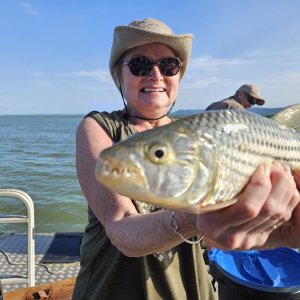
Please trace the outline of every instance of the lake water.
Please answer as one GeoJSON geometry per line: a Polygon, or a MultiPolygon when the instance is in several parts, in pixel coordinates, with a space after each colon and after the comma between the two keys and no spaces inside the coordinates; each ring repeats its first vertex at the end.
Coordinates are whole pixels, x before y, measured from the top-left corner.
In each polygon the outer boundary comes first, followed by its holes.
{"type": "MultiPolygon", "coordinates": [[[[75,139],[76,129],[83,116],[49,116],[35,115],[33,116],[0,116],[0,188],[9,188],[22,190],[29,194],[34,201],[36,232],[79,231],[83,231],[87,221],[87,204],[82,194],[77,180],[75,166],[75,139]]],[[[10,213],[14,214],[27,211],[20,200],[4,197],[0,197],[0,214],[10,213]]],[[[0,224],[0,231],[10,231],[21,227],[25,224],[9,225],[0,224]]]]}

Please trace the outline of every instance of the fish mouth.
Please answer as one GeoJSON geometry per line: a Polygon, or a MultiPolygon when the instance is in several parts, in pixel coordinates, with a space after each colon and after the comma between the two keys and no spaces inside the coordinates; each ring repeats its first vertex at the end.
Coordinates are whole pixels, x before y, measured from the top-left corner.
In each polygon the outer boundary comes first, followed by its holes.
{"type": "Polygon", "coordinates": [[[115,159],[111,157],[101,158],[97,161],[96,172],[96,179],[107,187],[115,189],[121,194],[126,193],[130,189],[131,191],[133,187],[137,188],[146,189],[147,185],[144,179],[144,175],[141,169],[136,166],[136,165],[129,162],[123,162],[119,160],[115,159]]]}

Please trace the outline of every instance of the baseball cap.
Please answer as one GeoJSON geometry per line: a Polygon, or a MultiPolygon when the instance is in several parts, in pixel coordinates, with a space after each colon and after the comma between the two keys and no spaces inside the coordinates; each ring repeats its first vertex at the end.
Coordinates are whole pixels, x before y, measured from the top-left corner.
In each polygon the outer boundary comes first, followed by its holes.
{"type": "Polygon", "coordinates": [[[254,98],[255,98],[256,102],[257,105],[261,106],[265,104],[265,100],[260,96],[260,92],[256,85],[252,84],[244,84],[237,90],[248,94],[254,98]]]}

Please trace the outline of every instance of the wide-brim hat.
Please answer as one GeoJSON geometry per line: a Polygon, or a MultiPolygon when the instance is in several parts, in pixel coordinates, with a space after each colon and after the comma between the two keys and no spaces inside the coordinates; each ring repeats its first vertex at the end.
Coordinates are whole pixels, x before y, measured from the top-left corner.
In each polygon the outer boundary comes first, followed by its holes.
{"type": "Polygon", "coordinates": [[[244,92],[250,95],[254,98],[255,98],[256,102],[257,105],[261,106],[265,104],[265,100],[261,97],[260,92],[256,85],[252,84],[244,84],[237,90],[243,92],[244,92]]]}
{"type": "Polygon", "coordinates": [[[135,47],[151,43],[162,43],[168,46],[173,50],[175,54],[183,63],[181,70],[181,78],[182,78],[186,70],[190,58],[193,38],[193,33],[175,35],[171,29],[164,23],[155,19],[148,18],[140,21],[133,21],[127,26],[118,26],[114,29],[114,33],[109,65],[111,75],[118,89],[120,89],[119,75],[118,71],[120,58],[124,55],[126,51],[135,47]]]}

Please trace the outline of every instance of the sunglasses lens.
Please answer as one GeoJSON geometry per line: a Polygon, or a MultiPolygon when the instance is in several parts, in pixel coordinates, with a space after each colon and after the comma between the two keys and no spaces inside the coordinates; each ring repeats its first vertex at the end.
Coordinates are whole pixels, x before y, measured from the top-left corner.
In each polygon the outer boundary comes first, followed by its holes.
{"type": "Polygon", "coordinates": [[[160,69],[163,75],[168,76],[172,76],[176,75],[179,71],[181,67],[181,63],[179,59],[174,57],[168,57],[161,60],[159,65],[160,67],[160,69]]]}
{"type": "Polygon", "coordinates": [[[152,62],[147,57],[143,56],[139,56],[131,59],[129,63],[129,68],[132,74],[136,76],[144,76],[148,75],[151,71],[152,67],[152,62]]]}
{"type": "Polygon", "coordinates": [[[255,105],[256,103],[255,98],[250,95],[247,95],[247,100],[251,105],[255,105]]]}
{"type": "Polygon", "coordinates": [[[165,76],[172,76],[176,75],[179,71],[182,65],[182,64],[179,59],[174,57],[170,57],[164,58],[157,62],[152,62],[148,57],[142,56],[136,56],[138,57],[134,57],[128,62],[129,68],[130,70],[133,75],[141,77],[142,76],[148,76],[151,71],[154,65],[158,65],[159,68],[161,73],[165,76]]]}

